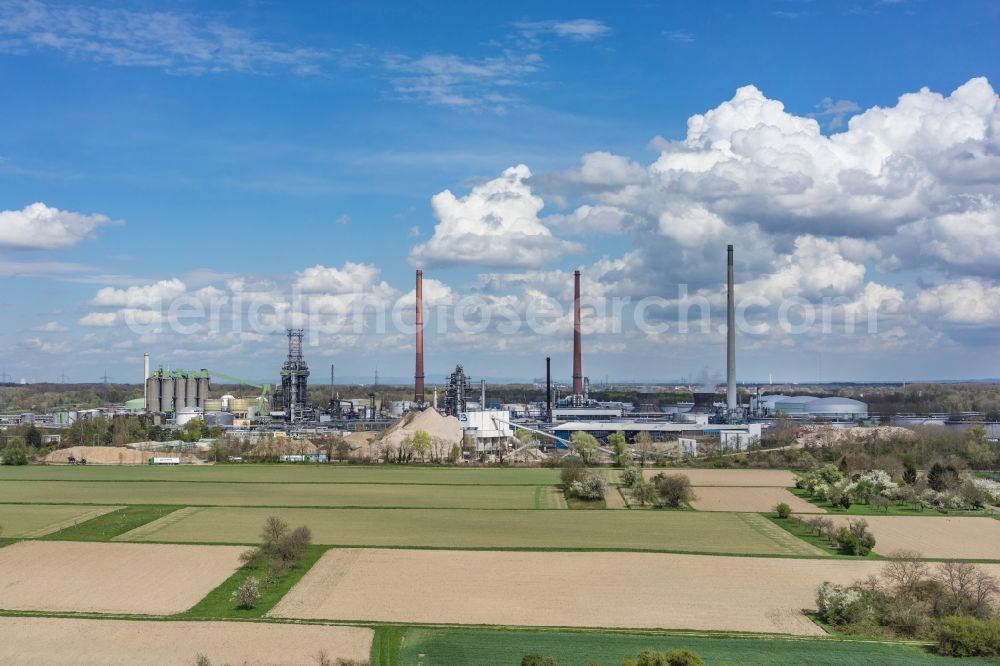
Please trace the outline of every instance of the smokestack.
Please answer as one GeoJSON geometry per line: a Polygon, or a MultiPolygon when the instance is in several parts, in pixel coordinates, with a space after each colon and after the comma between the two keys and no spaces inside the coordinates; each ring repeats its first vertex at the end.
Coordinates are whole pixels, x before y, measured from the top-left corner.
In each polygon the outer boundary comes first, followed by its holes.
{"type": "Polygon", "coordinates": [[[425,388],[423,332],[423,308],[422,285],[422,271],[417,269],[416,274],[416,355],[415,378],[414,401],[419,404],[425,403],[425,388]]]}
{"type": "Polygon", "coordinates": [[[481,410],[486,412],[486,383],[485,379],[481,379],[481,410]]]}
{"type": "Polygon", "coordinates": [[[583,383],[582,360],[581,319],[581,297],[580,278],[581,274],[578,269],[574,274],[574,338],[573,361],[573,398],[574,402],[581,402],[584,391],[583,383]]]}
{"type": "Polygon", "coordinates": [[[728,245],[727,250],[727,407],[730,412],[735,411],[737,407],[735,345],[735,315],[734,292],[733,257],[733,245],[728,245]]]}
{"type": "Polygon", "coordinates": [[[551,357],[546,357],[546,419],[550,424],[552,421],[552,396],[551,369],[551,357]]]}
{"type": "Polygon", "coordinates": [[[146,411],[149,412],[147,385],[147,381],[150,376],[150,361],[149,352],[144,352],[144,379],[143,383],[144,393],[144,406],[146,411]]]}

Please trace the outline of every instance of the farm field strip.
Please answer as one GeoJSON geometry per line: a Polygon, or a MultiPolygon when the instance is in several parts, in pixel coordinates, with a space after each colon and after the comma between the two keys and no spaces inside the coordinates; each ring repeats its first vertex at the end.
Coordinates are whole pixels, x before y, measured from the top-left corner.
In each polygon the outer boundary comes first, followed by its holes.
{"type": "MultiPolygon", "coordinates": [[[[875,552],[884,555],[900,550],[914,551],[926,558],[1000,560],[1000,521],[988,517],[908,516],[859,516],[867,522],[876,539],[875,552]]],[[[835,516],[834,521],[839,525],[847,525],[849,516],[835,516]]]]}
{"type": "Polygon", "coordinates": [[[825,513],[824,510],[796,496],[784,488],[771,487],[719,486],[699,486],[692,488],[696,498],[690,505],[698,511],[721,511],[768,512],[773,511],[776,504],[783,502],[789,505],[795,513],[825,513]]]}
{"type": "Polygon", "coordinates": [[[757,469],[707,469],[685,468],[643,468],[644,477],[650,479],[658,473],[675,474],[682,474],[688,477],[693,486],[720,486],[773,487],[786,488],[795,484],[796,479],[795,474],[787,470],[757,469]]]}
{"type": "Polygon", "coordinates": [[[826,552],[802,540],[791,534],[760,514],[752,513],[741,513],[737,515],[750,527],[759,533],[766,536],[782,546],[797,554],[817,556],[827,556],[826,552]]]}
{"type": "Polygon", "coordinates": [[[2,536],[16,538],[38,538],[115,510],[121,507],[110,506],[39,505],[35,506],[13,505],[0,505],[0,526],[2,526],[2,536]]]}
{"type": "MultiPolygon", "coordinates": [[[[134,504],[252,506],[411,507],[434,508],[537,509],[536,486],[488,486],[373,484],[268,484],[248,483],[238,484],[195,482],[140,482],[118,483],[62,481],[56,482],[39,481],[28,483],[0,483],[0,502],[71,504],[134,504]]],[[[547,494],[559,493],[554,486],[544,487],[547,494]]]]}
{"type": "MultiPolygon", "coordinates": [[[[815,636],[823,635],[824,631],[801,612],[814,606],[816,587],[824,581],[846,584],[880,571],[880,563],[867,561],[756,558],[644,553],[560,553],[354,549],[335,549],[328,551],[270,613],[271,617],[333,620],[349,622],[434,623],[521,626],[647,628],[760,632],[815,636]]],[[[994,574],[1000,572],[1000,565],[985,565],[994,574]]]]}
{"type": "Polygon", "coordinates": [[[156,664],[160,666],[191,666],[198,654],[203,654],[216,664],[276,665],[315,664],[317,652],[325,651],[330,659],[368,660],[373,634],[371,629],[358,627],[229,622],[171,622],[23,617],[0,617],[0,664],[73,664],[89,666],[103,666],[107,664],[156,664]]]}
{"type": "Polygon", "coordinates": [[[560,484],[559,469],[521,468],[468,468],[385,465],[373,466],[358,465],[262,464],[154,466],[150,465],[110,466],[31,465],[20,467],[0,466],[0,481],[35,481],[176,482],[254,483],[367,484],[443,485],[494,485],[531,486],[560,484]]]}
{"type": "Polygon", "coordinates": [[[235,572],[240,565],[239,556],[245,549],[237,546],[200,546],[40,541],[22,541],[0,549],[0,610],[138,614],[172,614],[187,610],[235,572]]]}
{"type": "Polygon", "coordinates": [[[176,520],[170,516],[120,536],[115,540],[190,543],[254,543],[265,518],[276,514],[292,525],[309,525],[315,544],[385,547],[628,550],[672,551],[761,555],[797,555],[806,543],[784,544],[748,525],[737,513],[645,511],[503,511],[392,509],[282,509],[197,507],[176,520]]]}
{"type": "MultiPolygon", "coordinates": [[[[738,664],[742,666],[784,666],[790,664],[807,664],[811,666],[910,666],[915,663],[930,666],[955,666],[969,661],[928,654],[918,646],[817,638],[740,637],[645,634],[594,631],[580,632],[545,630],[498,630],[474,628],[447,628],[409,627],[400,632],[400,666],[459,664],[466,666],[494,666],[498,664],[517,664],[525,654],[536,653],[553,657],[562,666],[583,666],[587,664],[618,666],[624,658],[637,655],[641,650],[652,649],[661,653],[674,649],[691,649],[708,664],[738,664]]],[[[975,666],[995,666],[1000,660],[975,659],[975,666]]]]}

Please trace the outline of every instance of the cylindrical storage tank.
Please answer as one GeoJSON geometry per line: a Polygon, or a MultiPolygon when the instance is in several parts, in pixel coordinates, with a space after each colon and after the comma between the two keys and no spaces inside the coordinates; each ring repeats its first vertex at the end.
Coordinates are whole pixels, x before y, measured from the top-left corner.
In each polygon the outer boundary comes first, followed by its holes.
{"type": "Polygon", "coordinates": [[[229,411],[235,413],[246,413],[251,406],[251,400],[244,398],[234,398],[228,401],[229,411]]]}
{"type": "Polygon", "coordinates": [[[175,381],[172,377],[166,376],[162,378],[160,387],[161,397],[161,412],[168,412],[175,411],[176,407],[174,400],[175,396],[175,381]]]}
{"type": "Polygon", "coordinates": [[[396,418],[403,416],[406,408],[407,403],[400,401],[391,401],[389,409],[389,413],[391,417],[396,418]]]}
{"type": "Polygon", "coordinates": [[[200,407],[198,397],[198,381],[196,377],[192,375],[189,375],[185,382],[186,386],[186,406],[191,407],[200,407]]]}
{"type": "Polygon", "coordinates": [[[202,406],[206,413],[213,412],[220,412],[224,411],[224,403],[222,399],[214,399],[210,398],[204,400],[202,406]]]}
{"type": "Polygon", "coordinates": [[[187,401],[187,379],[182,375],[178,375],[174,381],[174,397],[175,411],[179,412],[183,408],[188,406],[187,401]]]}
{"type": "Polygon", "coordinates": [[[160,380],[155,376],[146,379],[146,391],[147,397],[146,412],[157,412],[162,411],[160,405],[160,380]]]}
{"type": "Polygon", "coordinates": [[[209,398],[210,388],[210,384],[209,377],[204,374],[197,379],[198,395],[198,406],[204,407],[204,402],[209,398]]]}
{"type": "Polygon", "coordinates": [[[203,414],[201,409],[193,407],[182,407],[177,410],[176,421],[177,426],[183,426],[192,420],[202,418],[203,414]]]}
{"type": "Polygon", "coordinates": [[[223,410],[230,410],[230,401],[234,400],[236,397],[230,394],[224,394],[221,399],[223,410]]]}

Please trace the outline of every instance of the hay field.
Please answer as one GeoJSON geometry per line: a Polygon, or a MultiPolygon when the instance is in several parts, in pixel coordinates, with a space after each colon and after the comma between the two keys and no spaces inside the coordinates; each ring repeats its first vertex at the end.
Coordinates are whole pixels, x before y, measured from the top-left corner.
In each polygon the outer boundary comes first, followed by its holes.
{"type": "Polygon", "coordinates": [[[691,504],[694,509],[702,511],[771,512],[777,503],[782,502],[787,503],[795,513],[826,513],[823,509],[794,495],[784,488],[769,487],[700,486],[693,488],[696,498],[691,504]]]}
{"type": "Polygon", "coordinates": [[[252,506],[293,506],[392,507],[514,509],[557,508],[559,501],[548,496],[560,493],[554,486],[545,487],[545,492],[537,496],[533,486],[488,486],[373,484],[318,484],[286,483],[276,484],[188,482],[122,482],[32,481],[0,484],[0,502],[55,503],[205,505],[252,506]]]}
{"type": "Polygon", "coordinates": [[[0,664],[73,664],[91,666],[150,664],[161,666],[190,666],[200,652],[216,664],[291,666],[316,663],[316,654],[324,649],[331,659],[368,660],[373,634],[371,629],[351,627],[225,622],[167,622],[15,617],[1,617],[0,622],[0,664]]]}
{"type": "Polygon", "coordinates": [[[189,608],[226,579],[240,566],[239,557],[243,547],[133,544],[37,541],[23,541],[0,549],[0,609],[7,610],[163,614],[179,613],[189,608]]]}
{"type": "Polygon", "coordinates": [[[791,536],[759,515],[747,514],[652,511],[511,511],[367,509],[251,509],[202,507],[179,511],[115,539],[121,541],[196,542],[208,543],[255,543],[260,527],[269,515],[279,515],[293,525],[309,525],[315,544],[457,548],[535,548],[660,550],[744,554],[818,554],[815,548],[791,536]]]}
{"type": "Polygon", "coordinates": [[[643,470],[645,477],[649,479],[661,472],[669,474],[683,474],[689,478],[693,486],[745,486],[778,487],[785,488],[795,485],[795,475],[791,472],[786,470],[730,469],[700,469],[678,468],[648,468],[643,470]]]}
{"type": "MultiPolygon", "coordinates": [[[[915,551],[928,558],[955,559],[985,559],[1000,560],[1000,521],[986,517],[910,516],[854,516],[866,520],[876,539],[875,553],[887,555],[897,550],[915,551]]],[[[839,516],[834,519],[837,524],[846,525],[849,517],[839,516]]]]}
{"type": "Polygon", "coordinates": [[[366,621],[542,626],[689,629],[784,633],[807,636],[825,633],[801,612],[814,607],[815,588],[825,580],[845,584],[877,572],[881,564],[869,561],[755,558],[643,553],[577,553],[413,551],[374,549],[330,550],[269,614],[274,617],[366,621]]]}
{"type": "Polygon", "coordinates": [[[13,538],[37,538],[94,518],[120,508],[115,506],[93,506],[47,505],[35,506],[0,504],[0,527],[2,527],[2,536],[13,538]]]}
{"type": "Polygon", "coordinates": [[[530,468],[425,467],[388,465],[371,466],[359,465],[259,464],[222,464],[218,465],[205,465],[110,467],[106,466],[0,466],[0,480],[176,481],[288,483],[366,483],[456,485],[554,485],[560,483],[559,470],[530,468]]]}

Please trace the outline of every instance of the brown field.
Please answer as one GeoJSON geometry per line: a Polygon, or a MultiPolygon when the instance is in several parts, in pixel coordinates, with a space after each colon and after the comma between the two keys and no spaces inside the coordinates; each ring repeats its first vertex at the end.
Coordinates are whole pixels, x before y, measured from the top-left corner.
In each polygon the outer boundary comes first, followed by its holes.
{"type": "Polygon", "coordinates": [[[226,664],[287,666],[318,663],[315,655],[323,649],[331,659],[368,660],[373,632],[368,628],[225,622],[166,622],[48,618],[4,617],[0,619],[0,664],[72,664],[92,666],[146,664],[190,666],[198,654],[203,654],[215,664],[226,664]]]}
{"type": "Polygon", "coordinates": [[[605,499],[606,507],[609,509],[627,509],[628,507],[624,498],[624,497],[617,487],[611,486],[607,490],[605,499]]]}
{"type": "Polygon", "coordinates": [[[188,609],[225,580],[240,566],[239,555],[245,548],[238,547],[67,542],[20,542],[0,549],[0,609],[8,610],[162,614],[178,613],[188,609]]]}
{"type": "Polygon", "coordinates": [[[795,476],[792,472],[785,470],[774,470],[706,469],[668,468],[651,468],[642,470],[647,479],[651,478],[661,472],[669,474],[677,473],[686,475],[694,486],[752,486],[789,487],[795,485],[795,476]]]}
{"type": "MultiPolygon", "coordinates": [[[[855,516],[867,521],[876,539],[875,551],[880,554],[887,555],[897,550],[915,551],[928,558],[959,559],[987,559],[1000,560],[1000,521],[984,517],[906,516],[855,516]]],[[[849,517],[837,517],[838,524],[846,524],[849,517]]]]}
{"type": "Polygon", "coordinates": [[[777,503],[785,502],[797,513],[824,513],[824,510],[794,495],[784,488],[770,487],[724,487],[701,486],[693,488],[696,498],[691,504],[694,509],[701,511],[754,512],[771,512],[777,503]]]}
{"type": "MultiPolygon", "coordinates": [[[[418,551],[375,549],[330,550],[270,613],[275,617],[356,621],[410,622],[502,625],[685,629],[786,633],[800,635],[823,635],[823,631],[800,612],[814,607],[815,588],[825,580],[848,584],[880,570],[878,561],[843,561],[633,553],[418,551]]],[[[986,565],[994,573],[1000,573],[1000,565],[986,565]]]]}

